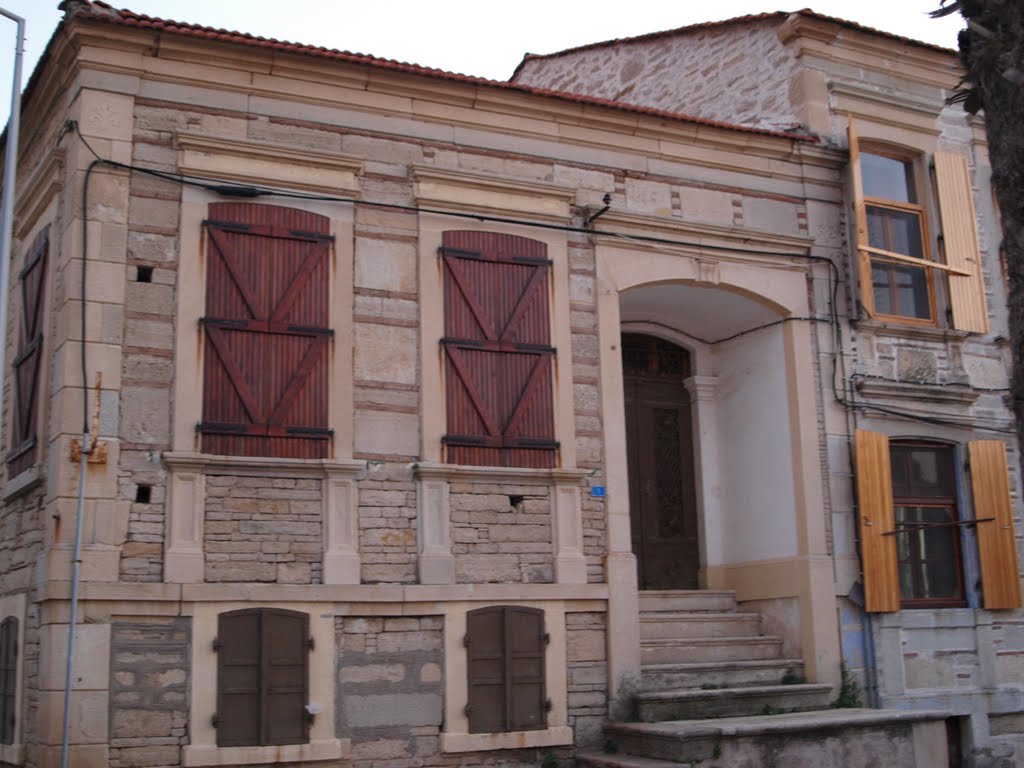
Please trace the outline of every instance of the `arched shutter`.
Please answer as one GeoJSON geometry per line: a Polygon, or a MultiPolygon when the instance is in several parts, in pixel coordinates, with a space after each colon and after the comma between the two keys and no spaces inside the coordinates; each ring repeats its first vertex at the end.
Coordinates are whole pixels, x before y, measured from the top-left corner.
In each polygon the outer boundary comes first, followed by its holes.
{"type": "Polygon", "coordinates": [[[892,486],[892,473],[888,438],[883,434],[857,429],[855,437],[856,474],[859,514],[859,527],[865,595],[865,607],[868,612],[890,612],[899,610],[900,602],[892,486]]]}
{"type": "Polygon", "coordinates": [[[15,616],[7,616],[0,624],[0,744],[14,744],[17,713],[16,708],[17,679],[18,630],[19,622],[15,616]]]}
{"type": "Polygon", "coordinates": [[[9,465],[9,477],[14,477],[35,464],[37,456],[37,430],[39,402],[44,388],[41,375],[43,351],[44,301],[46,271],[49,247],[49,225],[39,232],[28,251],[24,266],[19,275],[21,299],[21,318],[17,346],[18,352],[12,363],[14,399],[12,414],[11,449],[6,458],[9,465]]]}
{"type": "Polygon", "coordinates": [[[552,467],[557,465],[558,444],[554,435],[553,362],[555,351],[550,342],[550,265],[544,243],[526,238],[498,233],[467,231],[445,231],[441,251],[444,278],[445,332],[444,339],[447,419],[446,456],[449,463],[497,466],[552,467]]]}
{"type": "Polygon", "coordinates": [[[327,217],[284,207],[237,203],[212,204],[206,224],[208,238],[204,365],[203,422],[199,425],[204,453],[299,458],[322,458],[328,455],[331,432],[328,424],[329,292],[330,251],[332,240],[327,217]]]}
{"type": "Polygon", "coordinates": [[[968,442],[968,447],[975,516],[978,520],[977,535],[982,576],[983,601],[985,609],[1009,609],[1022,607],[1021,588],[1005,444],[998,440],[968,442]]]}

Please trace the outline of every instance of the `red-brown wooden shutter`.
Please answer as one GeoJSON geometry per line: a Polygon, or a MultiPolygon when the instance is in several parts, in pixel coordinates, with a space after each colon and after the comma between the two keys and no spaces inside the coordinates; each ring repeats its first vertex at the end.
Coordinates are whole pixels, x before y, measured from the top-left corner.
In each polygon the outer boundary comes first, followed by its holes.
{"type": "Polygon", "coordinates": [[[307,741],[308,719],[304,708],[308,701],[307,683],[308,679],[309,623],[307,614],[285,610],[265,609],[263,615],[263,692],[262,715],[264,736],[262,743],[270,745],[302,743],[307,741]]]}
{"type": "Polygon", "coordinates": [[[261,613],[258,608],[219,614],[217,646],[218,661],[216,730],[218,746],[248,746],[260,744],[261,698],[261,613]]]}
{"type": "Polygon", "coordinates": [[[206,226],[208,235],[204,367],[203,420],[200,426],[203,452],[212,454],[304,458],[322,458],[328,456],[331,433],[328,422],[329,296],[330,251],[332,240],[327,217],[290,208],[243,203],[211,204],[206,226]]]}
{"type": "Polygon", "coordinates": [[[18,641],[18,618],[9,615],[0,624],[0,744],[13,744],[16,724],[17,665],[18,641]]]}
{"type": "Polygon", "coordinates": [[[546,640],[542,610],[518,606],[497,606],[473,610],[467,614],[468,700],[467,710],[470,733],[491,733],[542,729],[546,727],[545,666],[546,640]]]}
{"type": "Polygon", "coordinates": [[[459,464],[547,468],[557,466],[558,446],[554,432],[553,365],[555,351],[550,342],[550,265],[544,243],[521,237],[490,232],[450,231],[443,234],[441,256],[444,267],[445,337],[442,341],[445,353],[447,432],[445,439],[447,462],[459,464]]]}
{"type": "Polygon", "coordinates": [[[12,416],[11,449],[6,458],[11,478],[34,465],[37,457],[37,430],[39,402],[43,383],[41,379],[43,337],[45,280],[49,246],[49,226],[45,226],[38,234],[29,250],[24,266],[19,275],[22,310],[17,354],[12,363],[14,398],[12,416]]]}

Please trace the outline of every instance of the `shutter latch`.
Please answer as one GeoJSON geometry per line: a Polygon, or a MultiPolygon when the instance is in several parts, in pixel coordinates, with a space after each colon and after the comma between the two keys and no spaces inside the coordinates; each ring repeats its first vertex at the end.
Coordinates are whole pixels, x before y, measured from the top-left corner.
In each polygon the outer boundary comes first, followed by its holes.
{"type": "Polygon", "coordinates": [[[313,636],[309,636],[307,640],[307,648],[312,651],[315,647],[315,641],[313,636]]]}
{"type": "Polygon", "coordinates": [[[215,637],[212,642],[212,648],[215,652],[219,651],[221,647],[221,643],[219,637],[215,637]]]}
{"type": "Polygon", "coordinates": [[[551,638],[550,633],[544,633],[541,638],[544,645],[549,645],[551,641],[551,638]]]}
{"type": "Polygon", "coordinates": [[[467,703],[464,708],[464,714],[468,716],[470,716],[472,712],[473,708],[472,705],[467,703]]]}
{"type": "Polygon", "coordinates": [[[552,700],[549,698],[545,699],[543,707],[546,712],[550,712],[552,710],[553,706],[552,700]]]}
{"type": "Polygon", "coordinates": [[[463,639],[463,645],[468,648],[471,644],[470,635],[466,634],[463,639]]]}
{"type": "Polygon", "coordinates": [[[220,723],[221,723],[221,719],[218,713],[214,713],[211,718],[211,725],[215,728],[219,727],[220,723]]]}

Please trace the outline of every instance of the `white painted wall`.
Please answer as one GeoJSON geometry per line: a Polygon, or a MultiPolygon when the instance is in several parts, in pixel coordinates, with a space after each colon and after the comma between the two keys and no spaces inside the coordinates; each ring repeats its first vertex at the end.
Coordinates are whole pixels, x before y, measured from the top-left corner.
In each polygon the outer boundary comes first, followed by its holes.
{"type": "Polygon", "coordinates": [[[717,408],[719,447],[723,565],[797,555],[796,518],[789,413],[782,332],[783,326],[779,325],[746,335],[716,347],[715,354],[717,408]]]}

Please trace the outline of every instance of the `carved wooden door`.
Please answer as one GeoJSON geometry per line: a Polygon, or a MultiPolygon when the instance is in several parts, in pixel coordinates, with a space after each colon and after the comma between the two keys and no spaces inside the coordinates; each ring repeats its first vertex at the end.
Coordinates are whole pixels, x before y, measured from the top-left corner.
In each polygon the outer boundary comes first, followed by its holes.
{"type": "Polygon", "coordinates": [[[690,399],[682,382],[689,374],[689,359],[685,350],[655,338],[630,334],[623,337],[624,380],[632,544],[638,563],[638,576],[640,589],[696,589],[699,560],[690,399]]]}

